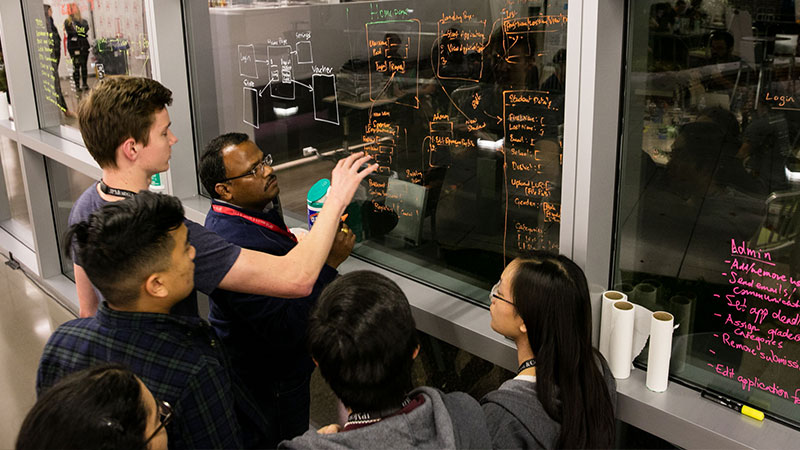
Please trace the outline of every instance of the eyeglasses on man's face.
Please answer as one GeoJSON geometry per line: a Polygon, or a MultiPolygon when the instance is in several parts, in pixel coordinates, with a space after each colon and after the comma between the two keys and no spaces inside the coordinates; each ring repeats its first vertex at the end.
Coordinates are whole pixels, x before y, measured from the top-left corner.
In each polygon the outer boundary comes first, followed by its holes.
{"type": "Polygon", "coordinates": [[[169,424],[173,416],[173,411],[171,405],[167,402],[156,399],[156,403],[158,410],[160,424],[152,434],[145,442],[145,444],[149,443],[161,430],[169,424]]]}
{"type": "Polygon", "coordinates": [[[494,298],[514,306],[513,302],[506,299],[499,295],[498,292],[500,285],[500,281],[499,281],[491,288],[490,293],[490,303],[493,297],[494,298]]]}
{"type": "Polygon", "coordinates": [[[245,173],[240,175],[223,179],[219,181],[220,183],[230,181],[232,180],[250,176],[255,176],[261,172],[266,166],[271,166],[273,162],[272,154],[266,154],[264,158],[255,165],[252,169],[245,173]]]}

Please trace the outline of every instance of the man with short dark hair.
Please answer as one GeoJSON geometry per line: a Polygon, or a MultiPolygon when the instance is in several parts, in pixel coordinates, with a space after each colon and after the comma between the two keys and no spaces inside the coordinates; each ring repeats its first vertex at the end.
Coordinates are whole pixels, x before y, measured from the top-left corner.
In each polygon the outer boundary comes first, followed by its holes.
{"type": "MultiPolygon", "coordinates": [[[[82,136],[90,153],[104,171],[100,182],[89,187],[74,204],[69,219],[70,225],[86,220],[91,213],[107,203],[121,200],[149,187],[151,175],[168,170],[172,146],[178,141],[170,130],[170,118],[166,107],[172,102],[171,91],[156,81],[144,78],[114,76],[99,82],[81,104],[78,112],[82,136]]],[[[254,294],[282,296],[291,298],[309,295],[328,254],[338,228],[339,218],[350,201],[361,180],[377,168],[376,163],[363,170],[358,170],[369,158],[358,153],[339,161],[331,176],[331,189],[315,226],[304,240],[284,256],[277,257],[231,245],[193,221],[186,220],[190,241],[197,251],[195,263],[195,288],[209,295],[216,287],[254,294]]],[[[80,256],[74,259],[75,277],[82,317],[93,316],[100,299],[88,280],[80,256]]],[[[187,300],[173,308],[173,313],[197,315],[197,305],[193,291],[187,300]]]]}
{"type": "Polygon", "coordinates": [[[373,272],[358,271],[349,273],[332,282],[323,292],[309,319],[308,341],[311,354],[323,377],[349,411],[348,422],[341,428],[334,424],[317,431],[310,430],[300,437],[280,443],[286,448],[340,449],[345,448],[449,448],[491,448],[491,442],[482,410],[477,401],[466,394],[458,392],[446,394],[427,386],[413,389],[412,364],[419,351],[418,337],[408,301],[400,288],[386,277],[373,272]]]}
{"type": "Polygon", "coordinates": [[[172,308],[193,290],[195,248],[190,244],[182,206],[177,198],[143,191],[132,198],[108,204],[91,214],[88,220],[73,225],[67,235],[67,242],[73,242],[90,281],[98,288],[105,299],[99,306],[95,317],[72,320],[60,326],[49,339],[42,356],[37,376],[37,394],[42,393],[64,376],[102,362],[124,363],[148,386],[155,396],[170,403],[174,409],[174,419],[167,425],[170,448],[246,448],[261,447],[271,439],[264,415],[232,374],[227,358],[212,328],[201,318],[170,314],[172,308]]]}
{"type": "MultiPolygon", "coordinates": [[[[310,377],[314,367],[305,345],[308,314],[323,288],[337,276],[336,269],[349,255],[355,242],[355,237],[343,223],[311,294],[307,297],[289,300],[274,297],[246,294],[217,289],[211,293],[209,319],[230,355],[232,366],[267,415],[276,439],[273,446],[282,440],[297,436],[309,429],[310,377]]],[[[280,256],[284,255],[297,245],[297,239],[287,228],[276,201],[280,189],[271,164],[271,155],[267,155],[244,133],[228,133],[211,140],[200,160],[200,180],[212,198],[212,206],[206,218],[205,226],[230,242],[245,248],[280,256]]]]}
{"type": "Polygon", "coordinates": [[[709,38],[709,45],[711,60],[712,63],[725,63],[739,60],[740,59],[733,54],[733,49],[735,42],[733,35],[725,30],[713,32],[709,38]]]}

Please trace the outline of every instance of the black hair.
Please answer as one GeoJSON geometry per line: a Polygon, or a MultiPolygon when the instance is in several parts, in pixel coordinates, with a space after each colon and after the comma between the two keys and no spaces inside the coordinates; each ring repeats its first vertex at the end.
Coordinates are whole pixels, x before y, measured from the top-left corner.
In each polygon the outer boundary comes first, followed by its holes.
{"type": "MultiPolygon", "coordinates": [[[[498,74],[496,69],[506,67],[513,67],[515,71],[523,69],[515,66],[522,61],[535,62],[537,55],[537,44],[535,39],[527,33],[516,34],[513,38],[508,38],[502,29],[498,29],[491,35],[483,53],[490,66],[483,69],[482,83],[503,85],[509,81],[498,74]],[[509,62],[509,58],[516,54],[520,58],[513,63],[509,62]]],[[[525,86],[517,86],[516,89],[539,89],[539,76],[538,69],[534,64],[526,74],[525,86]]]]}
{"type": "Polygon", "coordinates": [[[45,391],[25,417],[16,441],[16,450],[60,448],[78,448],[90,450],[145,450],[147,411],[142,401],[141,385],[133,373],[123,365],[113,363],[95,366],[72,374],[45,391]]]}
{"type": "Polygon", "coordinates": [[[407,298],[399,287],[385,276],[370,271],[355,271],[338,278],[324,290],[309,318],[308,340],[310,353],[318,364],[321,374],[341,401],[355,412],[364,412],[399,407],[406,395],[413,387],[411,369],[413,362],[413,354],[419,343],[415,324],[407,298]]]}
{"type": "Polygon", "coordinates": [[[142,284],[151,274],[166,269],[171,261],[171,252],[177,244],[168,233],[179,228],[184,219],[183,207],[176,197],[144,191],[130,198],[108,204],[92,213],[88,220],[75,224],[68,230],[64,240],[65,252],[69,254],[70,244],[75,243],[78,252],[73,257],[86,272],[89,279],[111,305],[118,306],[128,305],[138,298],[142,284]]]}
{"type": "Polygon", "coordinates": [[[730,32],[723,30],[717,30],[712,33],[709,38],[709,45],[712,41],[719,40],[724,40],[725,44],[728,49],[732,49],[734,45],[735,41],[733,36],[730,32]]]}
{"type": "Polygon", "coordinates": [[[614,442],[614,414],[609,390],[597,362],[603,357],[591,346],[591,312],[589,292],[584,272],[566,256],[537,251],[520,258],[511,283],[511,290],[516,309],[526,326],[528,339],[536,359],[537,395],[547,413],[561,425],[556,448],[610,448],[614,442]]]}
{"type": "Polygon", "coordinates": [[[211,141],[206,147],[205,153],[201,157],[199,165],[199,174],[201,183],[211,197],[215,199],[220,198],[215,189],[216,184],[227,177],[226,171],[222,154],[222,150],[232,145],[238,145],[249,140],[248,134],[232,132],[218,136],[211,141]]]}
{"type": "Polygon", "coordinates": [[[552,59],[553,63],[555,64],[566,63],[566,49],[561,48],[554,55],[552,59]]]}

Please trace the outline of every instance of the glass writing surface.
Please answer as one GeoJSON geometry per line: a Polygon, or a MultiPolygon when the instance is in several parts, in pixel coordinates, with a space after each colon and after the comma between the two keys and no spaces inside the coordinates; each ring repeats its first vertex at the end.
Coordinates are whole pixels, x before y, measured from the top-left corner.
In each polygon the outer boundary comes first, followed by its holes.
{"type": "MultiPolygon", "coordinates": [[[[795,174],[800,141],[800,110],[794,103],[798,56],[797,37],[800,31],[793,12],[769,13],[742,5],[736,9],[706,2],[679,5],[633,2],[629,11],[623,133],[618,204],[614,283],[617,289],[625,291],[633,301],[651,309],[671,311],[679,327],[674,332],[670,371],[673,379],[716,392],[764,411],[772,418],[797,425],[800,420],[800,262],[796,243],[800,222],[800,178],[795,174]]],[[[646,352],[638,361],[646,362],[646,352]]]]}
{"type": "Polygon", "coordinates": [[[144,0],[120,0],[106,1],[84,0],[23,0],[24,12],[40,128],[82,144],[78,131],[77,110],[80,103],[94,85],[106,76],[129,75],[151,78],[152,73],[147,15],[144,0]]]}
{"type": "Polygon", "coordinates": [[[218,134],[234,131],[247,133],[264,152],[274,155],[284,214],[303,219],[306,213],[306,192],[317,179],[327,177],[337,160],[355,151],[365,151],[380,165],[378,171],[365,182],[348,209],[348,223],[360,239],[355,254],[478,303],[489,305],[487,288],[496,282],[506,262],[521,252],[534,249],[559,249],[564,82],[566,59],[567,14],[566,1],[478,0],[453,2],[395,1],[320,5],[292,4],[282,7],[262,2],[243,2],[207,8],[187,7],[195,111],[199,150],[218,134]]]}

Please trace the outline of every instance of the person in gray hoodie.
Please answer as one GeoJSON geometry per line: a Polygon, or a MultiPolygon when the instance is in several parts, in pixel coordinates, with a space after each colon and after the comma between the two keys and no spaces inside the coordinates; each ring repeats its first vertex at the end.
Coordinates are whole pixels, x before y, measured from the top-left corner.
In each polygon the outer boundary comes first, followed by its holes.
{"type": "Polygon", "coordinates": [[[419,351],[419,343],[409,303],[401,289],[385,276],[369,271],[350,272],[332,282],[323,292],[309,318],[308,341],[310,352],[323,377],[348,410],[348,420],[344,426],[332,425],[317,431],[311,430],[300,436],[280,444],[279,448],[303,449],[388,448],[453,449],[460,448],[491,448],[491,442],[482,409],[477,401],[465,393],[457,392],[446,394],[429,387],[412,388],[412,364],[419,351]]]}
{"type": "Polygon", "coordinates": [[[519,448],[610,448],[614,443],[616,389],[615,382],[603,357],[591,346],[591,314],[589,292],[583,271],[567,257],[544,252],[536,252],[513,260],[505,269],[500,280],[491,290],[491,326],[497,332],[515,341],[518,353],[518,375],[481,399],[494,449],[519,448]]]}

